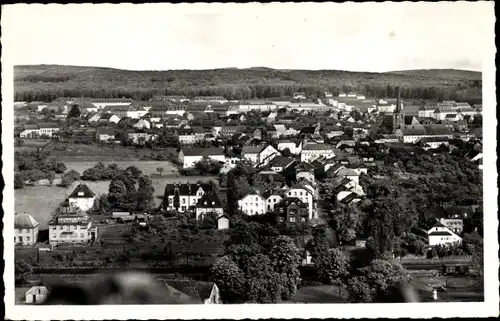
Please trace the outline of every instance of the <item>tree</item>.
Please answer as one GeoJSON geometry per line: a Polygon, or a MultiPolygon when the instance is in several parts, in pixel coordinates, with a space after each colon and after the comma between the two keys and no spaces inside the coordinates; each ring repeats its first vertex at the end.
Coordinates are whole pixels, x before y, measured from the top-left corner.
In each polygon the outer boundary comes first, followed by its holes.
{"type": "Polygon", "coordinates": [[[281,275],[282,281],[282,293],[281,298],[285,300],[289,299],[296,293],[297,287],[300,282],[300,273],[298,269],[301,257],[300,258],[299,252],[292,239],[286,236],[278,236],[275,240],[269,252],[269,256],[275,272],[281,275]]]}
{"type": "Polygon", "coordinates": [[[243,302],[246,296],[245,289],[246,284],[245,275],[234,261],[228,256],[224,256],[213,265],[211,269],[211,281],[215,283],[220,290],[222,299],[226,303],[236,303],[243,302]]]}
{"type": "Polygon", "coordinates": [[[115,179],[110,182],[108,190],[109,194],[113,194],[124,195],[127,191],[124,182],[118,179],[115,179]]]}
{"type": "Polygon", "coordinates": [[[139,176],[138,183],[137,197],[136,210],[141,211],[148,210],[154,206],[154,188],[151,181],[150,177],[146,175],[139,176]]]}
{"type": "Polygon", "coordinates": [[[285,149],[281,151],[282,156],[285,157],[290,157],[292,156],[291,152],[289,148],[285,148],[285,149]]]}
{"type": "Polygon", "coordinates": [[[101,179],[101,174],[98,169],[94,168],[89,168],[84,171],[82,175],[82,179],[85,180],[93,181],[97,181],[101,179]]]}
{"type": "Polygon", "coordinates": [[[45,178],[45,173],[38,169],[35,169],[31,170],[26,173],[26,177],[31,184],[34,184],[40,180],[45,178]]]}
{"type": "Polygon", "coordinates": [[[241,270],[246,273],[249,266],[249,262],[250,258],[256,255],[262,251],[259,245],[254,243],[250,245],[241,244],[237,244],[229,246],[226,251],[226,254],[230,256],[232,260],[236,263],[241,270]]]}
{"type": "Polygon", "coordinates": [[[164,172],[164,168],[162,167],[157,167],[156,169],[159,173],[161,177],[163,170],[164,172]]]}
{"type": "Polygon", "coordinates": [[[142,171],[135,166],[129,166],[128,168],[127,166],[126,173],[131,177],[137,180],[142,175],[143,175],[142,171]]]}
{"type": "Polygon", "coordinates": [[[313,262],[318,262],[322,257],[326,256],[330,247],[328,241],[326,230],[326,226],[320,225],[313,229],[312,236],[314,237],[306,243],[306,248],[311,255],[313,262]]]}
{"type": "Polygon", "coordinates": [[[49,171],[51,172],[47,173],[47,176],[46,176],[49,181],[49,183],[52,187],[53,182],[55,178],[55,172],[53,171],[49,171]]]}
{"type": "Polygon", "coordinates": [[[318,269],[318,277],[321,282],[325,284],[332,284],[337,281],[344,281],[348,277],[349,273],[349,261],[343,252],[338,249],[330,249],[325,257],[320,258],[317,265],[318,269]]]}
{"type": "Polygon", "coordinates": [[[71,169],[73,170],[70,170],[64,174],[63,175],[61,179],[61,185],[65,187],[68,187],[72,185],[74,181],[79,180],[80,178],[80,173],[75,170],[71,169]]]}
{"type": "Polygon", "coordinates": [[[173,205],[177,212],[178,210],[179,212],[180,202],[180,198],[179,191],[177,188],[174,193],[173,204],[173,205]]]}
{"type": "Polygon", "coordinates": [[[262,303],[276,303],[281,301],[283,284],[282,276],[273,270],[272,263],[268,256],[261,254],[257,254],[249,259],[246,276],[247,276],[248,291],[247,294],[248,298],[251,302],[262,303]]]}
{"type": "Polygon", "coordinates": [[[32,262],[28,262],[24,260],[16,260],[15,265],[15,282],[17,285],[21,285],[25,283],[28,276],[32,274],[33,270],[32,262]]]}
{"type": "Polygon", "coordinates": [[[71,108],[69,112],[67,117],[70,118],[79,118],[81,114],[81,113],[80,109],[78,105],[74,104],[71,108]]]}
{"type": "Polygon", "coordinates": [[[19,189],[24,188],[25,185],[25,181],[24,176],[22,172],[16,172],[14,176],[14,189],[19,189]]]}
{"type": "Polygon", "coordinates": [[[372,302],[372,295],[370,287],[365,277],[361,276],[356,276],[351,278],[350,278],[347,284],[348,290],[349,288],[348,294],[348,298],[349,302],[358,303],[368,303],[372,302]]]}

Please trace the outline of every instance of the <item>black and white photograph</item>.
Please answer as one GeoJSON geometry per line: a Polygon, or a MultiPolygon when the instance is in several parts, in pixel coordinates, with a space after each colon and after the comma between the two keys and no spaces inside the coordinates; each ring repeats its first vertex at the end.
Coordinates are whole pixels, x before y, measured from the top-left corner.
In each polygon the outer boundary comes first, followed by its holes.
{"type": "Polygon", "coordinates": [[[497,196],[494,2],[454,2],[170,4],[2,4],[2,124],[4,273],[6,318],[23,320],[193,318],[294,318],[498,316],[498,221],[497,196]]]}

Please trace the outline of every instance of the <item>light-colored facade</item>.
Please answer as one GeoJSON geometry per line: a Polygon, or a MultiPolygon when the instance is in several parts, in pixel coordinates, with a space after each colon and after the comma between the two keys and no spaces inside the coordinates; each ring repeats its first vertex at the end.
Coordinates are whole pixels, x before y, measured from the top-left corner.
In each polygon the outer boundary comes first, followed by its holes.
{"type": "Polygon", "coordinates": [[[446,245],[460,243],[463,239],[454,233],[448,228],[444,226],[435,226],[427,231],[428,245],[431,246],[442,245],[446,245]]]}
{"type": "Polygon", "coordinates": [[[83,211],[88,211],[93,208],[96,197],[94,193],[90,190],[86,184],[79,184],[71,194],[68,198],[69,205],[80,209],[83,211]]]}
{"type": "Polygon", "coordinates": [[[39,224],[30,214],[24,213],[16,213],[14,221],[14,243],[21,245],[32,245],[36,243],[38,238],[39,228],[39,224]]]}
{"type": "Polygon", "coordinates": [[[266,212],[273,212],[276,204],[277,204],[282,200],[282,196],[278,194],[271,194],[266,200],[266,212]]]}
{"type": "Polygon", "coordinates": [[[25,293],[24,303],[29,304],[43,304],[46,299],[49,293],[49,291],[47,287],[43,286],[35,286],[31,288],[25,293]]]}
{"type": "Polygon", "coordinates": [[[225,156],[223,150],[219,149],[195,149],[191,150],[181,150],[179,153],[179,161],[183,166],[184,169],[192,167],[198,162],[202,160],[205,156],[211,159],[216,161],[225,162],[225,156]]]}
{"type": "Polygon", "coordinates": [[[334,157],[335,155],[332,146],[325,144],[314,144],[310,143],[312,144],[307,144],[302,148],[301,155],[301,160],[302,162],[306,162],[308,163],[319,157],[324,157],[328,159],[334,157]]]}
{"type": "Polygon", "coordinates": [[[295,197],[300,199],[303,203],[307,205],[308,210],[309,218],[310,219],[314,218],[314,198],[313,193],[309,189],[304,186],[305,187],[293,187],[289,189],[285,192],[285,196],[288,197],[295,197]]]}
{"type": "Polygon", "coordinates": [[[85,245],[97,236],[97,229],[92,227],[92,222],[86,213],[76,208],[67,207],[60,209],[59,213],[56,214],[49,223],[49,241],[50,245],[69,244],[74,244],[85,245]]]}
{"type": "Polygon", "coordinates": [[[238,201],[239,208],[244,214],[248,215],[265,214],[266,212],[266,201],[263,197],[258,194],[254,193],[250,194],[249,194],[242,199],[238,201]]]}

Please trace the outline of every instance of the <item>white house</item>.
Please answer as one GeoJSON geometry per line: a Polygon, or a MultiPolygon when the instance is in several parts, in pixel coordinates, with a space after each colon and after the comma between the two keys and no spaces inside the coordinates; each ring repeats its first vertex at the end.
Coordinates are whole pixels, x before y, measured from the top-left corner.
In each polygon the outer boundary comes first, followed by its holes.
{"type": "Polygon", "coordinates": [[[305,92],[296,92],[295,94],[294,92],[293,98],[296,99],[306,99],[306,95],[305,92]]]}
{"type": "Polygon", "coordinates": [[[286,149],[289,149],[291,153],[292,154],[297,155],[301,153],[302,149],[302,142],[301,142],[297,145],[294,141],[286,139],[287,140],[280,140],[278,143],[278,151],[280,151],[280,152],[286,149]]]}
{"type": "Polygon", "coordinates": [[[309,214],[309,219],[311,219],[315,216],[313,212],[314,206],[314,189],[311,187],[308,188],[305,184],[297,184],[285,191],[285,197],[294,197],[298,198],[304,203],[307,205],[309,214]]]}
{"type": "Polygon", "coordinates": [[[337,175],[339,177],[343,178],[347,178],[359,184],[359,174],[355,171],[353,169],[347,168],[341,168],[334,174],[337,175]]]}
{"type": "Polygon", "coordinates": [[[14,243],[22,245],[32,245],[36,243],[38,238],[39,227],[39,223],[29,214],[25,213],[16,213],[14,219],[14,243]]]}
{"type": "Polygon", "coordinates": [[[97,228],[93,228],[91,220],[87,214],[78,208],[73,207],[60,207],[57,212],[49,222],[49,241],[50,245],[67,244],[77,244],[84,245],[97,237],[97,228]]]}
{"type": "Polygon", "coordinates": [[[266,200],[260,195],[256,192],[252,192],[244,197],[238,201],[239,208],[244,214],[248,215],[265,214],[266,212],[266,200]]]}
{"type": "Polygon", "coordinates": [[[95,123],[99,121],[101,117],[102,116],[98,113],[97,113],[93,115],[89,118],[88,117],[88,122],[91,123],[95,123]]]}
{"type": "Polygon", "coordinates": [[[49,291],[47,287],[43,286],[34,286],[31,288],[25,293],[24,298],[24,303],[29,304],[39,304],[44,303],[49,293],[49,291]]]}
{"type": "Polygon", "coordinates": [[[21,131],[20,136],[22,138],[34,138],[43,135],[50,137],[52,137],[54,133],[55,133],[60,131],[60,127],[56,124],[48,123],[42,123],[38,125],[25,125],[23,131],[21,131]]]}
{"type": "Polygon", "coordinates": [[[267,191],[264,195],[264,196],[266,203],[266,212],[273,212],[274,210],[275,205],[279,203],[282,199],[283,198],[280,191],[267,191]]]}
{"type": "Polygon", "coordinates": [[[297,180],[302,179],[304,179],[308,181],[312,184],[314,185],[315,183],[315,179],[314,170],[310,169],[299,169],[297,170],[296,171],[296,178],[297,180]]]}
{"type": "Polygon", "coordinates": [[[138,119],[145,116],[148,112],[144,107],[140,107],[138,108],[133,108],[129,109],[126,113],[126,117],[128,117],[132,119],[138,119]]]}
{"type": "Polygon", "coordinates": [[[444,245],[459,243],[461,244],[462,238],[453,232],[447,227],[440,223],[436,223],[433,227],[426,231],[427,235],[428,244],[429,246],[444,245]]]}
{"type": "MultiPolygon", "coordinates": [[[[191,184],[187,183],[183,184],[176,183],[172,184],[167,184],[165,188],[164,198],[166,196],[162,205],[165,210],[177,210],[180,212],[184,212],[195,206],[199,205],[201,210],[197,211],[197,216],[207,212],[208,206],[212,209],[214,204],[204,204],[205,201],[209,201],[208,199],[204,200],[203,204],[199,204],[200,199],[207,193],[211,191],[211,188],[209,184],[191,184]]],[[[210,203],[216,201],[211,198],[210,203]]]]}
{"type": "Polygon", "coordinates": [[[132,126],[133,128],[142,129],[150,129],[151,127],[151,126],[150,122],[144,119],[140,119],[132,126]]]}
{"type": "Polygon", "coordinates": [[[224,229],[228,229],[229,227],[229,218],[225,215],[221,215],[217,220],[218,229],[220,230],[224,229]]]}
{"type": "Polygon", "coordinates": [[[423,118],[433,118],[434,114],[434,112],[436,109],[436,107],[434,106],[423,106],[425,107],[421,107],[418,111],[418,117],[423,118]]]}
{"type": "Polygon", "coordinates": [[[301,156],[301,160],[302,162],[306,162],[308,163],[319,157],[331,158],[335,156],[332,146],[328,144],[318,143],[320,144],[311,143],[307,143],[302,147],[301,156]]]}
{"type": "Polygon", "coordinates": [[[251,161],[256,165],[263,166],[267,165],[274,157],[282,155],[274,148],[270,145],[262,145],[258,146],[244,146],[241,153],[242,157],[251,161]]]}
{"type": "Polygon", "coordinates": [[[95,195],[85,183],[80,183],[69,196],[68,199],[70,206],[76,207],[84,211],[88,211],[93,208],[96,197],[95,195]]]}
{"type": "Polygon", "coordinates": [[[182,165],[184,169],[192,167],[198,162],[202,160],[205,157],[216,161],[225,162],[225,157],[223,149],[215,148],[183,148],[179,153],[179,161],[182,165]]]}

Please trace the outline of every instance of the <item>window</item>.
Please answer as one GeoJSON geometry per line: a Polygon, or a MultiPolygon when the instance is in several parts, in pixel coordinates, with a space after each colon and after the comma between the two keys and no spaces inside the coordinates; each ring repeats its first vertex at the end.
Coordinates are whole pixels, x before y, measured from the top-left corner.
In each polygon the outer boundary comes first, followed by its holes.
{"type": "Polygon", "coordinates": [[[303,192],[300,192],[300,196],[303,196],[303,192]]]}
{"type": "Polygon", "coordinates": [[[30,241],[30,237],[28,235],[26,238],[27,243],[28,242],[30,241]]]}
{"type": "Polygon", "coordinates": [[[295,190],[294,195],[295,196],[297,196],[297,192],[295,190]]]}
{"type": "Polygon", "coordinates": [[[23,237],[21,236],[19,236],[19,242],[23,243],[21,242],[23,242],[23,237]]]}
{"type": "Polygon", "coordinates": [[[186,203],[186,199],[184,197],[182,200],[182,204],[185,204],[186,203]]]}
{"type": "Polygon", "coordinates": [[[295,222],[295,217],[290,217],[290,222],[295,222]]]}

